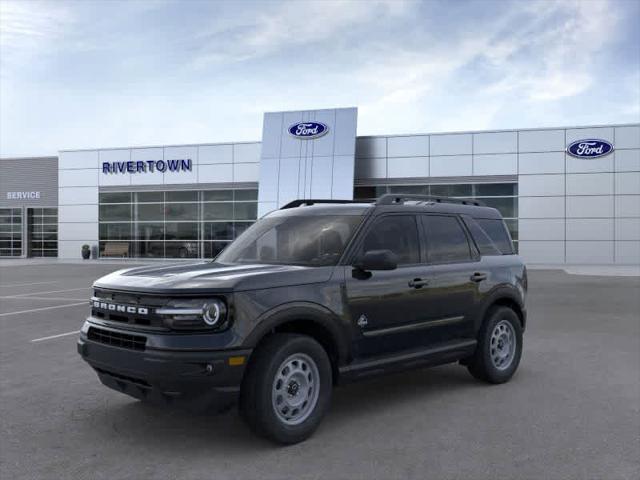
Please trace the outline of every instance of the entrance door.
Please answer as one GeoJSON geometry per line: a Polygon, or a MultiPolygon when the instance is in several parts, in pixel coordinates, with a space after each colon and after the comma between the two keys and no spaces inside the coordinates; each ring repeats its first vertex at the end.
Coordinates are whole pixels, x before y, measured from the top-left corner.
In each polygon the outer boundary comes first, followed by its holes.
{"type": "Polygon", "coordinates": [[[57,234],[58,226],[57,208],[27,208],[27,256],[32,257],[57,257],[58,251],[58,238],[57,234]]]}

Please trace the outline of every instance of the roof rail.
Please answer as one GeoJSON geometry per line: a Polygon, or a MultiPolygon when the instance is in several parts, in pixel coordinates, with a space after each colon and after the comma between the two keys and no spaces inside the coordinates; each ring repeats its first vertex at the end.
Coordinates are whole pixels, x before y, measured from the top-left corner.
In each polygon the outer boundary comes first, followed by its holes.
{"type": "Polygon", "coordinates": [[[304,205],[308,206],[316,204],[339,204],[362,203],[368,203],[363,201],[351,200],[327,199],[298,199],[290,202],[281,207],[280,206],[280,210],[294,208],[304,205]]]}
{"type": "Polygon", "coordinates": [[[402,204],[407,200],[412,200],[420,202],[443,203],[459,204],[463,205],[480,206],[486,206],[484,203],[478,200],[474,200],[460,199],[448,197],[433,196],[414,194],[385,194],[378,198],[375,205],[387,205],[402,204]]]}

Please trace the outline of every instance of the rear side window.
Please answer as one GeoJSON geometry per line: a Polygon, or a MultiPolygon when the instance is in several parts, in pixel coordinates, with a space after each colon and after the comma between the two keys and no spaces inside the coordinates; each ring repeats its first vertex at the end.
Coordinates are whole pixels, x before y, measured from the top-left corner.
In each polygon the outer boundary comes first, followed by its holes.
{"type": "Polygon", "coordinates": [[[462,218],[478,248],[481,255],[485,256],[490,255],[497,256],[503,254],[500,250],[494,243],[488,235],[476,221],[475,219],[464,215],[462,218]]]}
{"type": "Polygon", "coordinates": [[[389,250],[398,256],[398,265],[414,264],[419,263],[420,250],[418,232],[416,222],[414,216],[405,216],[394,215],[384,217],[377,221],[366,235],[363,242],[362,253],[372,250],[389,250]]]}
{"type": "Polygon", "coordinates": [[[462,226],[456,217],[450,216],[422,215],[421,218],[426,233],[428,257],[429,263],[442,263],[463,262],[471,260],[471,255],[470,248],[466,234],[462,226]]]}
{"type": "Polygon", "coordinates": [[[513,254],[514,252],[513,246],[507,229],[504,223],[501,219],[483,219],[477,218],[474,219],[477,223],[492,241],[502,254],[513,254]]]}

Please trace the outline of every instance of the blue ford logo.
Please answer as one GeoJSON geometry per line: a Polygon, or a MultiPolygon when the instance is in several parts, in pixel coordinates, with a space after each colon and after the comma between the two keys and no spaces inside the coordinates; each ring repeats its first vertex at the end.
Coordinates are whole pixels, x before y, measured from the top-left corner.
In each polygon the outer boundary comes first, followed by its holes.
{"type": "Polygon", "coordinates": [[[305,139],[312,139],[317,138],[327,133],[329,129],[327,125],[319,122],[302,122],[291,125],[288,130],[291,135],[298,138],[305,139]]]}
{"type": "Polygon", "coordinates": [[[604,156],[612,152],[614,148],[612,144],[604,140],[594,139],[587,139],[583,140],[579,140],[572,143],[567,147],[567,153],[575,157],[582,158],[596,158],[604,156]]]}

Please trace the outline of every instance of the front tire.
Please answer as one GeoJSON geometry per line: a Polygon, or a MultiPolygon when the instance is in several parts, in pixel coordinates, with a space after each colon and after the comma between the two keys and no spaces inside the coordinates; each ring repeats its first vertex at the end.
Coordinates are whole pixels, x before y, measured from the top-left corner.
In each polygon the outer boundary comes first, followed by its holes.
{"type": "Polygon", "coordinates": [[[477,379],[496,384],[505,383],[511,379],[518,367],[521,358],[523,345],[522,328],[518,315],[508,307],[501,306],[490,309],[478,335],[478,343],[475,354],[469,359],[467,367],[469,372],[477,379]]]}
{"type": "Polygon", "coordinates": [[[240,413],[253,431],[278,443],[291,444],[300,442],[308,438],[315,430],[324,416],[330,403],[332,386],[332,369],[327,353],[319,343],[310,337],[297,334],[276,334],[266,339],[254,352],[242,383],[240,398],[240,413]]]}

